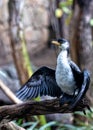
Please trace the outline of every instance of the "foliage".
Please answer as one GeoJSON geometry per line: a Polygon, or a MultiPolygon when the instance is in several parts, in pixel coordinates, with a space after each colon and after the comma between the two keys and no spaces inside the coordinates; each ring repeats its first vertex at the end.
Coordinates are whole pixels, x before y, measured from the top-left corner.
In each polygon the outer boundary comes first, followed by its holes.
{"type": "Polygon", "coordinates": [[[57,18],[61,18],[64,13],[67,15],[66,21],[65,21],[67,25],[68,23],[69,25],[72,14],[71,5],[72,7],[73,0],[67,0],[63,2],[61,2],[60,1],[59,6],[55,11],[55,15],[57,18]]]}
{"type": "Polygon", "coordinates": [[[56,121],[52,121],[45,124],[46,125],[39,126],[39,122],[38,118],[34,121],[33,122],[29,122],[23,123],[22,122],[23,119],[21,119],[16,123],[19,125],[27,129],[28,130],[45,130],[46,129],[47,130],[49,127],[54,126],[55,126],[55,130],[93,130],[93,113],[92,113],[89,111],[87,111],[85,116],[84,113],[80,112],[76,112],[74,113],[82,116],[86,118],[87,120],[87,122],[85,122],[77,120],[77,122],[79,125],[80,126],[76,126],[72,124],[63,124],[56,121]]]}
{"type": "Polygon", "coordinates": [[[14,122],[16,123],[20,126],[27,129],[28,130],[49,130],[51,126],[53,126],[57,124],[57,122],[53,121],[47,123],[42,125],[42,126],[39,125],[40,121],[38,119],[34,121],[29,122],[25,122],[25,124],[23,119],[20,119],[17,121],[14,122]],[[19,122],[20,122],[20,123],[19,124],[19,122]]]}
{"type": "Polygon", "coordinates": [[[93,28],[93,18],[91,19],[90,20],[90,24],[93,28]]]}
{"type": "MultiPolygon", "coordinates": [[[[57,10],[60,10],[60,12],[64,12],[62,14],[64,13],[69,14],[71,13],[71,9],[68,7],[72,7],[71,6],[73,2],[73,0],[67,0],[63,2],[60,2],[59,4],[59,8],[55,9],[57,10]]],[[[57,17],[57,12],[56,15],[57,17]]],[[[59,12],[58,11],[58,13],[59,13],[59,12]]]]}
{"type": "MultiPolygon", "coordinates": [[[[84,113],[80,112],[76,112],[74,113],[82,116],[86,118],[87,120],[87,122],[82,122],[84,121],[77,120],[77,122],[79,125],[80,126],[76,126],[71,124],[58,124],[58,129],[56,130],[93,130],[93,113],[92,113],[89,111],[87,111],[85,116],[84,113]]],[[[93,110],[92,109],[92,111],[93,111],[93,110]]]]}

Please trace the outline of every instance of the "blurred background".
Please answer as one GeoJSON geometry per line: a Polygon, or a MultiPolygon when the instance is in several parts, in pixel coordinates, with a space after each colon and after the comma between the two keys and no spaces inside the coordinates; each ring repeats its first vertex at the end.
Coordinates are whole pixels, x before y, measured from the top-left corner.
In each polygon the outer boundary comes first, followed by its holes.
{"type": "MultiPolygon", "coordinates": [[[[93,87],[93,0],[0,0],[0,80],[6,85],[15,93],[29,78],[35,70],[42,66],[47,66],[52,68],[56,68],[56,60],[59,50],[55,46],[51,45],[51,40],[60,38],[61,37],[66,39],[70,41],[71,56],[72,60],[82,69],[86,68],[89,70],[91,77],[91,84],[89,89],[87,93],[87,97],[89,97],[91,107],[93,103],[92,97],[93,99],[93,91],[92,93],[93,87]]],[[[72,114],[61,115],[57,114],[49,115],[42,120],[49,120],[45,121],[43,125],[33,127],[35,129],[39,129],[44,126],[47,127],[46,124],[50,123],[49,126],[56,125],[51,128],[45,128],[48,129],[60,130],[66,129],[70,130],[74,129],[74,130],[78,129],[82,130],[84,128],[84,130],[92,130],[93,128],[91,122],[93,118],[89,112],[88,117],[81,117],[80,115],[72,114]],[[78,122],[79,126],[75,126],[75,122],[77,124],[76,117],[79,121],[83,120],[83,123],[78,122]],[[50,121],[55,121],[63,123],[63,125],[58,124],[50,121]]],[[[13,104],[13,102],[4,94],[2,90],[0,90],[0,105],[13,104]]],[[[27,129],[32,130],[33,125],[28,125],[27,129]]],[[[34,123],[37,123],[37,120],[34,119],[34,123]]],[[[22,119],[21,126],[23,122],[22,119]]]]}

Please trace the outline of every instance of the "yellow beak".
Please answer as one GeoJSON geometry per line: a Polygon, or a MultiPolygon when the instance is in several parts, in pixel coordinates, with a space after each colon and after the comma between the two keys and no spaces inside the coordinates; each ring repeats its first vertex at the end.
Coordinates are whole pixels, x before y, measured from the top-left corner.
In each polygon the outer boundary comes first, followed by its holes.
{"type": "Polygon", "coordinates": [[[60,43],[57,41],[52,41],[52,44],[54,44],[58,46],[60,46],[60,43]]]}

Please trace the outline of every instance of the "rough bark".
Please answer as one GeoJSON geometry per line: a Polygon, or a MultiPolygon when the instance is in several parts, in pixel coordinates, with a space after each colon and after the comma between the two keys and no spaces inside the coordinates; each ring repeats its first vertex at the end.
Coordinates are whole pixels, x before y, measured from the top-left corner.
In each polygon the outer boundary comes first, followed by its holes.
{"type": "MultiPolygon", "coordinates": [[[[73,62],[74,60],[81,69],[86,69],[84,68],[88,69],[91,75],[91,84],[89,89],[87,93],[87,96],[91,103],[92,105],[93,103],[93,99],[92,101],[93,93],[92,95],[93,86],[92,88],[93,84],[93,58],[92,60],[93,55],[92,38],[93,40],[92,33],[92,29],[90,25],[90,21],[92,17],[93,7],[93,0],[74,0],[73,11],[73,15],[71,23],[71,29],[70,27],[71,33],[70,31],[71,36],[70,34],[71,48],[73,62]]],[[[82,119],[81,116],[75,115],[74,116],[76,120],[74,120],[74,123],[78,124],[77,123],[76,119],[81,120],[85,121],[87,119],[82,119]]]]}
{"type": "Polygon", "coordinates": [[[78,30],[77,32],[78,28],[78,25],[80,17],[79,15],[81,14],[79,13],[80,11],[78,6],[76,2],[76,0],[74,0],[73,3],[73,8],[72,17],[70,25],[70,26],[69,30],[70,28],[69,36],[71,47],[71,57],[74,62],[78,65],[79,65],[79,61],[77,60],[79,60],[78,53],[78,30]]]}
{"type": "Polygon", "coordinates": [[[13,122],[9,122],[9,123],[4,124],[0,126],[0,130],[26,130],[23,128],[18,126],[14,123],[13,122]]]}
{"type": "Polygon", "coordinates": [[[91,92],[93,89],[92,85],[93,87],[93,58],[92,60],[93,56],[93,53],[92,40],[93,39],[92,34],[92,28],[90,24],[90,21],[92,17],[93,7],[93,0],[87,1],[89,0],[82,0],[82,3],[78,0],[78,5],[80,9],[80,12],[81,16],[80,14],[79,30],[78,39],[79,37],[79,44],[78,42],[79,46],[78,50],[79,54],[79,62],[80,66],[82,69],[86,68],[90,71],[91,77],[91,87],[89,91],[88,96],[91,101],[92,105],[93,103],[91,96],[93,96],[92,92],[91,92]]]}
{"type": "Polygon", "coordinates": [[[21,117],[22,118],[26,116],[27,115],[31,115],[29,116],[36,115],[43,115],[57,113],[71,113],[75,111],[81,111],[86,109],[88,105],[88,100],[85,98],[82,99],[74,109],[70,110],[67,108],[69,108],[68,104],[63,104],[61,107],[59,103],[60,99],[56,98],[58,99],[47,100],[41,101],[35,102],[37,101],[30,101],[14,105],[9,105],[0,107],[0,121],[2,122],[6,121],[4,122],[7,122],[11,120],[16,119],[21,117]]]}
{"type": "MultiPolygon", "coordinates": [[[[90,25],[90,21],[92,17],[93,7],[93,1],[91,0],[90,1],[86,0],[74,0],[74,6],[73,15],[71,23],[71,30],[70,28],[71,32],[69,33],[71,33],[70,37],[71,45],[72,59],[79,65],[81,69],[85,69],[85,68],[89,70],[91,75],[91,85],[93,84],[93,80],[92,82],[93,76],[93,63],[92,56],[93,58],[93,53],[92,48],[93,50],[92,43],[92,29],[90,25]]],[[[88,96],[90,99],[92,104],[92,102],[91,97],[89,95],[90,95],[90,91],[88,94],[88,96]]],[[[91,90],[92,86],[90,89],[91,90]]],[[[93,95],[92,93],[91,95],[93,95]]]]}
{"type": "Polygon", "coordinates": [[[92,52],[91,54],[92,50],[92,32],[90,24],[90,21],[92,17],[92,13],[93,9],[92,10],[93,4],[92,5],[91,0],[90,1],[86,0],[84,0],[86,1],[82,0],[84,3],[85,4],[81,4],[81,2],[79,2],[80,0],[78,0],[78,5],[80,10],[80,20],[78,26],[78,31],[79,29],[78,36],[79,40],[78,38],[79,43],[78,41],[79,46],[78,50],[79,54],[79,62],[81,63],[79,63],[82,69],[87,68],[90,70],[92,60],[91,58],[92,54],[91,56],[92,52]]]}
{"type": "Polygon", "coordinates": [[[21,11],[23,7],[24,1],[25,0],[9,0],[8,4],[9,14],[9,23],[10,29],[11,45],[12,53],[14,61],[19,77],[21,84],[24,84],[27,80],[29,77],[27,70],[24,64],[25,60],[24,62],[24,58],[22,52],[22,46],[19,34],[19,32],[21,29],[21,24],[22,26],[21,19],[21,12],[23,11],[21,11]]]}
{"type": "Polygon", "coordinates": [[[68,32],[69,34],[68,29],[69,28],[68,25],[66,23],[67,15],[64,13],[63,12],[62,17],[58,18],[55,16],[55,10],[58,8],[60,8],[59,4],[61,3],[59,2],[63,2],[66,0],[57,0],[53,1],[55,0],[50,0],[50,19],[53,30],[55,34],[55,36],[57,39],[62,37],[68,39],[68,32]]]}

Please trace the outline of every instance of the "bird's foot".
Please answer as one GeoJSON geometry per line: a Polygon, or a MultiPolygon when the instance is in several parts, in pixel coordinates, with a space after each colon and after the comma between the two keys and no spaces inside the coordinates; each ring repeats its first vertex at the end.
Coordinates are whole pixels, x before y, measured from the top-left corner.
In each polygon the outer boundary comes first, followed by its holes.
{"type": "Polygon", "coordinates": [[[74,99],[73,96],[69,95],[68,95],[64,93],[62,97],[60,99],[60,106],[63,105],[68,105],[72,103],[73,101],[74,103],[74,99]]]}
{"type": "Polygon", "coordinates": [[[82,108],[82,113],[83,111],[84,115],[88,114],[86,112],[86,108],[89,112],[93,113],[93,112],[89,105],[85,105],[85,108],[82,108]]]}
{"type": "MultiPolygon", "coordinates": [[[[74,110],[78,103],[79,102],[76,103],[77,96],[74,95],[74,98],[73,95],[68,95],[64,93],[62,97],[60,99],[60,106],[67,106],[67,109],[70,110],[74,110]]],[[[87,103],[86,105],[85,103],[84,108],[82,108],[83,113],[86,114],[86,110],[85,112],[86,108],[91,112],[93,112],[87,103]]]]}
{"type": "Polygon", "coordinates": [[[65,93],[62,95],[62,97],[60,98],[60,105],[66,105],[67,104],[69,105],[69,109],[71,108],[72,110],[76,106],[74,104],[75,101],[76,101],[76,98],[79,92],[79,89],[77,88],[75,90],[73,95],[69,95],[65,93]],[[72,106],[72,107],[71,107],[72,106]]]}

